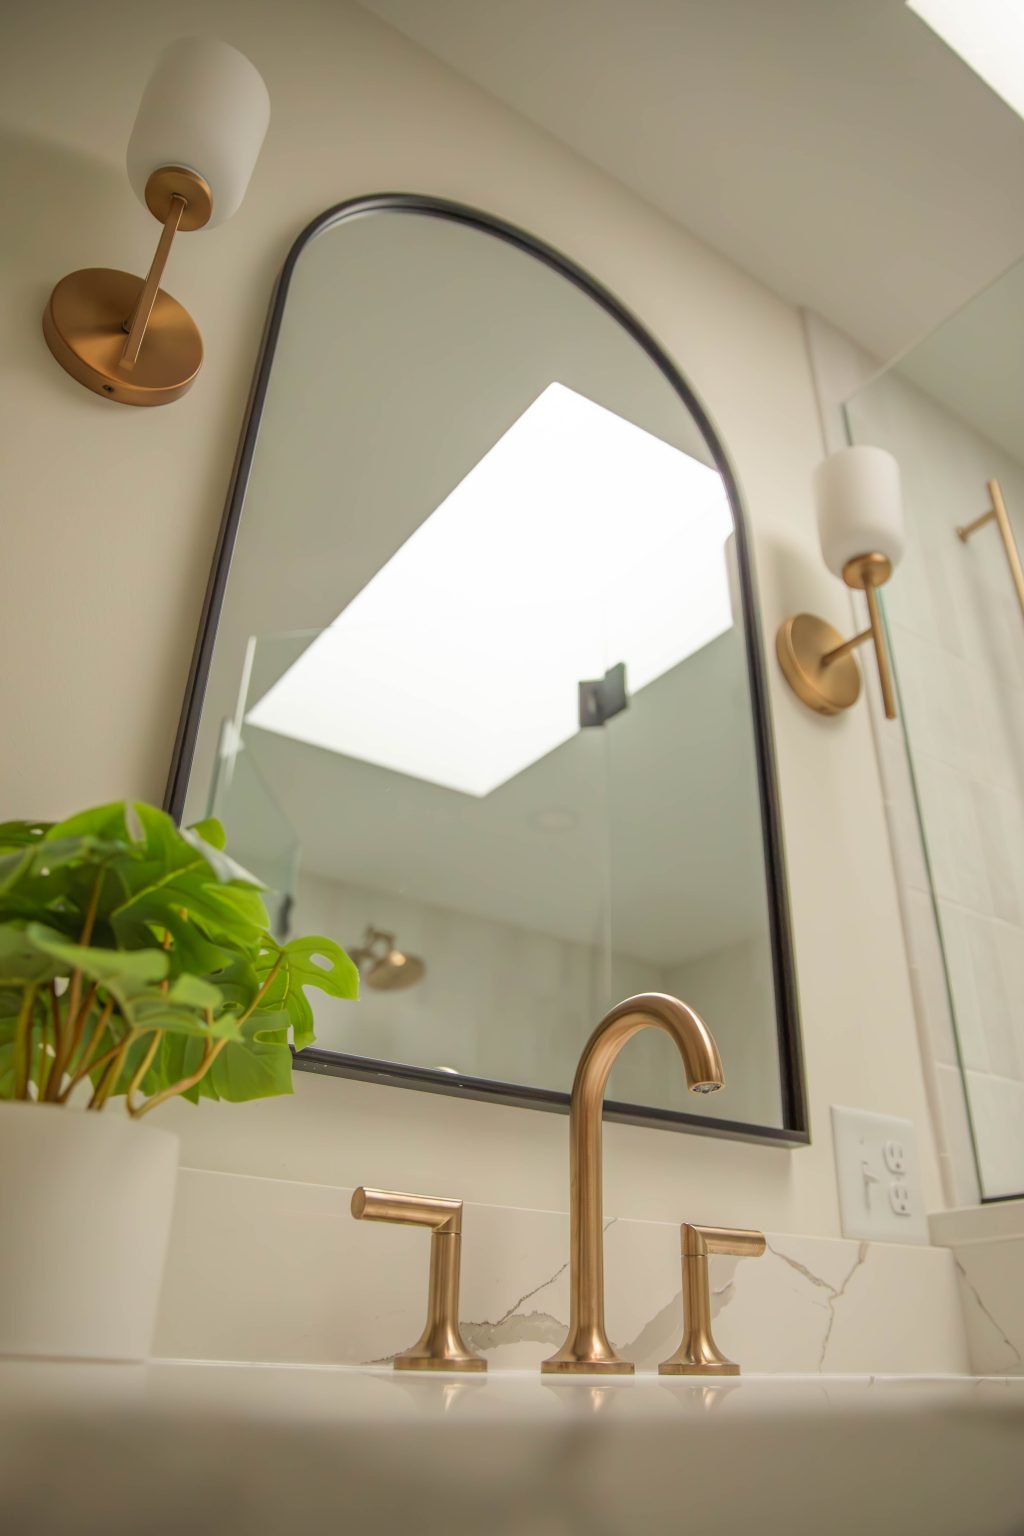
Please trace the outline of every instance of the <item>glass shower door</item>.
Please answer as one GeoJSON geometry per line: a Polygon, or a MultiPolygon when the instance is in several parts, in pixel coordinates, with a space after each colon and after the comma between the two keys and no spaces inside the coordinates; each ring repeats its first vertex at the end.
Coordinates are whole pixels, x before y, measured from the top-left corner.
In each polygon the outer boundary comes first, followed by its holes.
{"type": "Polygon", "coordinates": [[[850,440],[887,447],[901,463],[907,517],[908,555],[883,595],[900,696],[900,721],[884,731],[903,731],[911,768],[925,858],[904,858],[901,872],[911,932],[934,910],[945,977],[925,978],[933,993],[931,1039],[938,1075],[957,1070],[962,1076],[982,1196],[988,1199],[1024,1194],[1024,610],[1013,553],[1024,546],[1024,313],[1024,267],[1014,270],[846,404],[850,440]],[[944,1026],[933,994],[945,983],[955,1032],[944,1026]]]}

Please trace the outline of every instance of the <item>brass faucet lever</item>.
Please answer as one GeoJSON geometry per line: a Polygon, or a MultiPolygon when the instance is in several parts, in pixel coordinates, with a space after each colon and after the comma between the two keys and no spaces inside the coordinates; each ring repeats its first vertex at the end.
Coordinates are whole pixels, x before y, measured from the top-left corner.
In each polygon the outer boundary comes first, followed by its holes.
{"type": "Polygon", "coordinates": [[[756,1230],[723,1228],[683,1223],[681,1227],[682,1285],[684,1317],[684,1334],[678,1349],[672,1356],[659,1364],[659,1373],[667,1375],[739,1375],[739,1365],[727,1359],[718,1348],[712,1335],[708,1258],[710,1254],[726,1254],[742,1257],[761,1257],[766,1245],[764,1234],[756,1230]]]}
{"type": "Polygon", "coordinates": [[[487,1361],[466,1346],[459,1330],[459,1302],[463,1201],[454,1199],[361,1188],[354,1190],[350,1209],[354,1218],[429,1227],[431,1232],[427,1319],[421,1338],[410,1348],[395,1356],[393,1363],[395,1370],[480,1372],[487,1370],[487,1361]]]}
{"type": "Polygon", "coordinates": [[[635,1364],[620,1357],[608,1339],[605,1328],[603,1254],[602,1118],[605,1089],[614,1061],[627,1041],[645,1027],[656,1027],[667,1033],[678,1048],[691,1092],[706,1093],[723,1087],[722,1063],[712,1034],[698,1014],[686,1004],[670,996],[652,993],[635,996],[610,1009],[584,1047],[573,1084],[570,1112],[570,1323],[568,1336],[558,1352],[541,1363],[542,1373],[633,1374],[635,1364]]]}

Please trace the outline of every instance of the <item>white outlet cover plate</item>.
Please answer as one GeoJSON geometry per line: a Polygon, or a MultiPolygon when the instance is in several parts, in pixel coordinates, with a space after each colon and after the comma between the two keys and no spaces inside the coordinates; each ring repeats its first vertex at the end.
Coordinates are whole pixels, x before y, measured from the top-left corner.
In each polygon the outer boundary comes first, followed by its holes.
{"type": "Polygon", "coordinates": [[[907,1119],[833,1105],[831,1111],[842,1232],[846,1238],[928,1244],[929,1236],[914,1123],[907,1119]],[[885,1145],[895,1142],[904,1149],[905,1170],[894,1174],[886,1164],[885,1145]],[[893,1184],[904,1186],[909,1193],[909,1214],[898,1214],[890,1197],[893,1184]]]}

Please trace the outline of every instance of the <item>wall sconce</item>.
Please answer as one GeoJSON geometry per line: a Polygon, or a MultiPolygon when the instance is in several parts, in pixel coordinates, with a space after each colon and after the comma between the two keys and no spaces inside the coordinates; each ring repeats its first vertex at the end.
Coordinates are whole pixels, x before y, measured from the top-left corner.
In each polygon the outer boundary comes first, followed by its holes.
{"type": "Polygon", "coordinates": [[[824,563],[850,587],[866,592],[870,623],[867,629],[846,641],[828,622],[804,612],[785,619],[776,636],[777,655],[784,675],[801,701],[822,714],[833,715],[852,706],[860,695],[861,676],[852,651],[870,639],[874,645],[886,718],[897,718],[891,672],[876,592],[888,580],[902,556],[905,544],[899,466],[894,457],[882,448],[855,446],[835,452],[818,465],[812,481],[824,563]]]}
{"type": "Polygon", "coordinates": [[[187,311],[159,286],[175,233],[217,226],[231,216],[241,203],[268,125],[270,110],[267,88],[253,64],[233,47],[216,39],[186,38],[172,43],[163,53],[144,91],[127,152],[128,178],[134,190],[163,228],[147,278],[107,268],[82,269],[63,278],[53,290],[42,321],[46,341],[60,365],[81,384],[120,403],[158,406],[178,398],[189,389],[203,363],[201,333],[187,311]]]}

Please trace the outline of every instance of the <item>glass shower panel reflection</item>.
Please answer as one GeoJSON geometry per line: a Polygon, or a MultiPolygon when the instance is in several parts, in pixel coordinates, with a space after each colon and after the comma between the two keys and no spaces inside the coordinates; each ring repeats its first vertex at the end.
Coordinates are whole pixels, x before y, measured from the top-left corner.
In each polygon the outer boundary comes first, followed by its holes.
{"type": "Polygon", "coordinates": [[[299,836],[275,791],[263,773],[244,725],[245,690],[257,660],[257,647],[254,641],[249,648],[235,716],[222,719],[210,780],[206,813],[222,822],[233,859],[265,886],[264,897],[272,933],[282,942],[294,931],[291,922],[299,874],[301,848],[299,836]]]}
{"type": "MultiPolygon", "coordinates": [[[[408,772],[377,762],[379,710],[372,697],[361,719],[358,687],[325,688],[325,671],[340,661],[336,635],[324,630],[262,637],[250,644],[236,720],[225,723],[224,738],[235,743],[230,773],[218,765],[216,799],[233,839],[268,885],[284,879],[291,931],[332,935],[363,963],[359,1006],[315,994],[317,1044],[327,1050],[496,1081],[563,1089],[572,1078],[581,1043],[613,999],[609,925],[607,776],[605,731],[581,730],[502,783],[478,795],[417,774],[417,764],[437,763],[435,740],[417,737],[417,710],[409,705],[401,743],[408,772]],[[287,805],[295,859],[254,856],[275,838],[276,807],[287,805]],[[347,752],[325,746],[344,726],[347,752]],[[407,957],[404,968],[386,962],[394,952],[407,957]],[[305,707],[313,697],[320,713],[314,723],[305,707]]],[[[374,633],[359,630],[356,651],[370,663],[375,654],[399,655],[375,625],[374,633]]],[[[473,779],[468,737],[449,777],[473,779]]]]}
{"type": "Polygon", "coordinates": [[[906,558],[883,594],[926,858],[922,868],[907,860],[908,909],[927,922],[931,903],[937,921],[956,1039],[934,1039],[938,1074],[962,1071],[982,1195],[992,1199],[1024,1193],[1024,619],[1003,542],[992,519],[964,541],[956,532],[991,509],[991,481],[998,481],[1016,547],[1024,547],[1024,374],[1024,267],[1012,272],[846,405],[850,439],[888,448],[901,462],[909,539],[906,558]]]}

